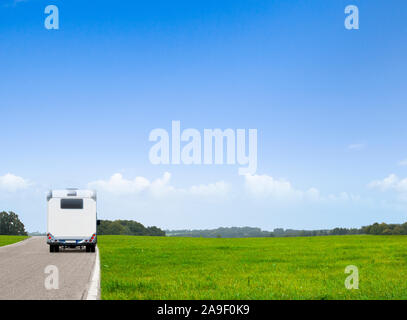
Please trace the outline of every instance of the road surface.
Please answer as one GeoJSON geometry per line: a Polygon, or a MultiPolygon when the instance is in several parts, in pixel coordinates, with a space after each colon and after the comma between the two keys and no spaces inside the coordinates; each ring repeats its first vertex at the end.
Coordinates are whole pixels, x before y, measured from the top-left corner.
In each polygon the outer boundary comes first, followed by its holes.
{"type": "MultiPolygon", "coordinates": [[[[55,299],[60,300],[64,300],[68,299],[73,300],[85,299],[96,258],[96,253],[87,253],[83,250],[75,249],[71,249],[61,250],[57,253],[50,253],[45,237],[32,237],[27,240],[8,246],[0,247],[0,299],[37,300],[55,299]],[[56,274],[53,266],[57,267],[58,271],[58,289],[46,289],[46,285],[51,283],[49,276],[54,277],[56,274]],[[46,267],[50,268],[47,274],[45,271],[46,267]]],[[[54,286],[57,282],[53,282],[54,286]]]]}

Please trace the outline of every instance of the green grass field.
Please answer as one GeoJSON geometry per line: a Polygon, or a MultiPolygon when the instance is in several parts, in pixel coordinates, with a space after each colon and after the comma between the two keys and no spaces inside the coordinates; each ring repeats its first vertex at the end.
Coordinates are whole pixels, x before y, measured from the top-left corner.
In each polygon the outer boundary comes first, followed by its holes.
{"type": "Polygon", "coordinates": [[[161,237],[113,236],[98,236],[101,263],[101,287],[102,299],[305,299],[407,299],[407,236],[360,236],[336,236],[314,237],[223,239],[161,237]],[[344,274],[347,265],[356,265],[359,270],[359,290],[349,290],[345,288],[344,281],[349,274],[344,274]]]}
{"type": "Polygon", "coordinates": [[[15,243],[23,240],[29,237],[25,236],[16,236],[0,235],[0,247],[3,246],[15,243]]]}

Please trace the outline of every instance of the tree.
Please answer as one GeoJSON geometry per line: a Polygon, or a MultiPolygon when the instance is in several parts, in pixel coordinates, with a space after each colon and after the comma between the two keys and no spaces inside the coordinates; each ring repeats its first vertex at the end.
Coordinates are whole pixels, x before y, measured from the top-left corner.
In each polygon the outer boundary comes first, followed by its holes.
{"type": "Polygon", "coordinates": [[[120,223],[119,221],[115,221],[111,223],[109,231],[110,231],[109,234],[114,235],[119,235],[126,234],[125,229],[120,223]]]}
{"type": "Polygon", "coordinates": [[[403,228],[399,225],[398,225],[394,227],[392,234],[395,235],[403,235],[403,228]]]}
{"type": "Polygon", "coordinates": [[[17,214],[11,211],[7,213],[8,212],[2,211],[4,212],[0,212],[0,234],[3,235],[27,235],[24,225],[20,220],[17,214]]]}
{"type": "Polygon", "coordinates": [[[101,220],[101,222],[97,229],[97,233],[100,235],[127,235],[150,236],[165,236],[165,232],[162,230],[154,226],[145,228],[145,226],[138,222],[130,220],[117,220],[113,221],[105,220],[101,220]]]}

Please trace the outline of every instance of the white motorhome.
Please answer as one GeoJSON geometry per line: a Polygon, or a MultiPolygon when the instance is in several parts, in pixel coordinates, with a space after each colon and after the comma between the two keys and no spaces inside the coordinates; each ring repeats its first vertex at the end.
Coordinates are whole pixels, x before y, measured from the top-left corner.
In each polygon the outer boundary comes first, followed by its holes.
{"type": "Polygon", "coordinates": [[[47,197],[47,243],[50,247],[50,252],[59,252],[60,247],[68,248],[85,247],[87,252],[95,252],[95,248],[97,241],[96,231],[98,222],[97,217],[96,192],[89,190],[68,189],[64,190],[56,190],[50,191],[47,197]]]}

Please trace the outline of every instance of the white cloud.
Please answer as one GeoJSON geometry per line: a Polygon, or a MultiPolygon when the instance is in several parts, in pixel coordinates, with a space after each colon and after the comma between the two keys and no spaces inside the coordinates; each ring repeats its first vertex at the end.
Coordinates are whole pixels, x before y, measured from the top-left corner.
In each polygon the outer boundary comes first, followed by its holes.
{"type": "Polygon", "coordinates": [[[391,189],[394,189],[397,184],[399,180],[399,178],[394,174],[390,174],[389,176],[381,180],[377,180],[373,181],[368,184],[368,187],[372,188],[376,188],[381,190],[384,191],[391,189]]]}
{"type": "Polygon", "coordinates": [[[193,195],[208,196],[224,196],[228,194],[230,190],[228,183],[227,185],[224,181],[220,181],[215,183],[206,185],[200,184],[202,185],[193,186],[189,188],[188,192],[193,195]]]}
{"type": "Polygon", "coordinates": [[[271,176],[265,175],[245,175],[245,182],[246,190],[252,195],[256,197],[268,197],[276,199],[285,200],[302,200],[300,199],[318,200],[320,196],[319,190],[315,188],[311,188],[306,191],[299,190],[294,188],[289,181],[282,179],[276,179],[271,176]]]}
{"type": "Polygon", "coordinates": [[[166,189],[166,188],[171,176],[170,173],[166,172],[161,179],[157,179],[153,181],[150,181],[144,177],[139,176],[132,180],[125,179],[122,174],[118,173],[113,174],[109,180],[100,180],[89,183],[88,186],[90,188],[108,192],[116,194],[129,194],[140,193],[146,190],[150,190],[154,193],[160,192],[160,189],[166,189]]]}
{"type": "Polygon", "coordinates": [[[105,192],[115,195],[134,195],[141,194],[161,198],[170,196],[173,200],[177,199],[182,201],[187,197],[197,197],[216,200],[217,199],[234,199],[248,195],[255,199],[260,199],[271,200],[282,203],[287,202],[303,201],[312,202],[340,202],[358,200],[360,197],[343,192],[336,195],[333,194],[325,196],[321,195],[319,190],[313,187],[303,190],[295,188],[289,181],[282,179],[276,179],[268,175],[244,175],[244,188],[242,189],[238,186],[233,186],[223,181],[219,181],[214,183],[194,185],[188,187],[180,188],[176,187],[171,184],[171,174],[166,171],[162,177],[151,181],[144,177],[137,177],[134,179],[125,179],[121,173],[113,174],[109,180],[99,180],[88,184],[89,188],[95,189],[101,192],[105,192]]]}
{"type": "Polygon", "coordinates": [[[136,177],[135,179],[131,180],[126,179],[119,173],[114,174],[109,180],[99,180],[88,184],[88,187],[94,189],[111,193],[118,195],[139,194],[143,192],[147,192],[154,196],[159,197],[169,195],[185,195],[208,196],[222,196],[227,194],[229,190],[229,186],[223,181],[205,185],[204,184],[192,186],[188,188],[176,188],[170,184],[171,175],[169,172],[165,172],[161,178],[151,181],[144,177],[136,177]]]}
{"type": "Polygon", "coordinates": [[[397,176],[394,174],[390,174],[389,176],[381,180],[376,180],[371,182],[368,186],[371,188],[376,188],[382,191],[386,191],[391,190],[395,191],[400,194],[401,197],[407,199],[407,178],[402,179],[397,176]]]}
{"type": "Polygon", "coordinates": [[[338,194],[330,194],[324,197],[317,188],[312,187],[306,190],[295,189],[289,181],[282,179],[276,179],[271,176],[265,175],[245,175],[245,184],[247,192],[255,198],[261,198],[287,202],[300,201],[315,202],[322,203],[343,202],[356,201],[360,200],[360,196],[347,193],[348,192],[342,192],[338,194]]]}
{"type": "Polygon", "coordinates": [[[364,148],[365,148],[365,144],[359,143],[355,143],[357,144],[352,144],[348,145],[348,149],[351,150],[360,150],[364,148]]]}
{"type": "Polygon", "coordinates": [[[0,189],[5,190],[11,192],[15,192],[19,190],[28,188],[29,184],[29,182],[21,177],[8,173],[3,176],[0,176],[0,189]]]}
{"type": "Polygon", "coordinates": [[[350,194],[346,192],[340,192],[340,193],[336,195],[332,194],[328,195],[327,199],[329,200],[336,201],[356,201],[361,200],[361,196],[357,195],[350,194]]]}
{"type": "Polygon", "coordinates": [[[401,161],[397,164],[400,166],[407,166],[407,159],[405,159],[401,161]]]}
{"type": "Polygon", "coordinates": [[[402,203],[403,203],[407,202],[407,178],[402,179],[397,176],[394,174],[390,174],[389,176],[381,180],[372,181],[368,186],[371,188],[376,188],[384,192],[387,191],[391,191],[395,193],[397,198],[402,203]]]}

